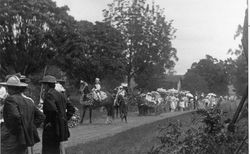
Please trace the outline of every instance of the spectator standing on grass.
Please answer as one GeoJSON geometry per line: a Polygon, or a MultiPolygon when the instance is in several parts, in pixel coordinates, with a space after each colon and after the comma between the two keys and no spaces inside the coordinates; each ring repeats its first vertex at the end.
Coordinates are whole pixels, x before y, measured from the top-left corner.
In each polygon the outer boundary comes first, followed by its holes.
{"type": "Polygon", "coordinates": [[[1,82],[0,84],[6,87],[8,95],[4,101],[3,114],[4,123],[1,126],[1,154],[25,154],[28,152],[27,149],[29,146],[33,146],[36,143],[40,141],[36,127],[39,127],[45,118],[43,114],[39,111],[31,100],[22,96],[22,94],[26,88],[27,88],[28,84],[21,82],[17,76],[13,75],[8,78],[7,82],[1,82]]]}
{"type": "Polygon", "coordinates": [[[43,111],[46,116],[46,118],[44,124],[44,128],[42,138],[43,136],[42,145],[42,154],[59,154],[64,150],[63,147],[63,141],[67,141],[70,135],[67,121],[71,118],[75,111],[74,107],[69,103],[65,95],[55,90],[56,79],[54,76],[48,75],[47,75],[40,81],[43,85],[44,89],[44,98],[43,111]]]}
{"type": "MultiPolygon", "coordinates": [[[[21,80],[19,81],[26,83],[27,85],[30,81],[31,80],[24,75],[19,74],[21,73],[16,73],[18,74],[14,74],[21,80]]],[[[27,89],[26,87],[25,90],[23,90],[22,94],[21,92],[22,97],[23,97],[30,100],[34,105],[34,100],[31,98],[25,95],[26,89],[27,89]]],[[[31,147],[28,147],[28,154],[33,154],[33,146],[29,146],[31,147]]]]}

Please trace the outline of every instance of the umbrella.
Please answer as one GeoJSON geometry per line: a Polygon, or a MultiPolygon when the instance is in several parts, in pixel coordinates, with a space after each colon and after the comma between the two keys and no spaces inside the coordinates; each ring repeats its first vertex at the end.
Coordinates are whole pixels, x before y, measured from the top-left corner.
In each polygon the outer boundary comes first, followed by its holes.
{"type": "Polygon", "coordinates": [[[209,93],[209,94],[206,95],[208,96],[215,96],[217,95],[213,93],[209,93]]]}
{"type": "Polygon", "coordinates": [[[178,93],[178,90],[177,90],[173,88],[172,89],[168,89],[167,92],[172,93],[178,93]]]}
{"type": "Polygon", "coordinates": [[[184,90],[183,90],[179,92],[181,93],[179,94],[185,95],[191,92],[184,90]]]}
{"type": "Polygon", "coordinates": [[[162,93],[167,93],[167,90],[162,88],[158,88],[157,91],[157,92],[162,93]]]}
{"type": "Polygon", "coordinates": [[[155,91],[151,91],[151,94],[157,96],[155,95],[160,95],[159,92],[155,91]]]}
{"type": "Polygon", "coordinates": [[[187,93],[186,96],[188,97],[192,97],[194,96],[190,93],[187,93]]]}

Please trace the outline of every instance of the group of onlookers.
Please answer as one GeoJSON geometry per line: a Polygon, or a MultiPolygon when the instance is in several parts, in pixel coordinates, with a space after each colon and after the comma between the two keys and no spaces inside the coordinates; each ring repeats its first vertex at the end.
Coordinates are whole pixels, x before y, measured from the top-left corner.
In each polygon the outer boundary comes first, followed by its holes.
{"type": "Polygon", "coordinates": [[[21,154],[32,153],[34,144],[40,142],[40,140],[37,129],[43,122],[42,147],[42,154],[60,154],[61,150],[62,142],[67,140],[70,136],[68,127],[67,122],[75,112],[75,108],[71,105],[64,93],[58,92],[55,88],[55,84],[57,83],[57,79],[53,76],[48,75],[44,77],[40,82],[43,88],[43,106],[42,111],[39,110],[32,99],[24,94],[28,87],[28,82],[26,77],[20,74],[15,74],[6,76],[5,82],[0,82],[0,100],[3,105],[2,112],[3,118],[1,122],[1,154],[21,154]]]}

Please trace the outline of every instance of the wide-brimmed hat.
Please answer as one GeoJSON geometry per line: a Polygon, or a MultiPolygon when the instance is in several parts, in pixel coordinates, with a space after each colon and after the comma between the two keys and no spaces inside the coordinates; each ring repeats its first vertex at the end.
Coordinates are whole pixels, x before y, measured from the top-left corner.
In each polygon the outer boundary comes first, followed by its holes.
{"type": "Polygon", "coordinates": [[[5,77],[6,81],[12,76],[13,76],[13,75],[18,77],[20,80],[20,81],[25,83],[29,83],[31,80],[24,75],[23,75],[20,73],[15,73],[17,74],[8,75],[5,77]]]}
{"type": "Polygon", "coordinates": [[[54,83],[54,85],[57,81],[55,77],[50,75],[45,75],[47,76],[44,76],[42,80],[38,81],[41,83],[54,83]]]}
{"type": "Polygon", "coordinates": [[[7,79],[7,82],[0,82],[0,85],[5,86],[22,87],[27,87],[28,85],[28,84],[21,82],[19,78],[17,76],[13,75],[11,76],[7,79]]]}

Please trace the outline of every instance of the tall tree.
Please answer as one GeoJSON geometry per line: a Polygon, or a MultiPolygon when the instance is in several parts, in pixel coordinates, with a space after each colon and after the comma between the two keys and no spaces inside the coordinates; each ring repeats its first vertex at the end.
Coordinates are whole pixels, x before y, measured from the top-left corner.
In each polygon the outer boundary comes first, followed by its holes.
{"type": "Polygon", "coordinates": [[[86,21],[79,21],[77,24],[77,30],[79,34],[79,38],[74,40],[70,40],[66,46],[64,53],[59,56],[57,63],[61,66],[64,71],[68,73],[69,77],[74,79],[77,83],[80,79],[86,81],[89,83],[93,83],[95,78],[98,77],[102,79],[108,76],[112,75],[112,77],[118,80],[123,80],[124,74],[125,59],[124,58],[123,52],[125,44],[123,39],[121,33],[106,23],[98,22],[94,24],[90,22],[86,21]]]}
{"type": "Polygon", "coordinates": [[[245,89],[248,84],[248,25],[248,9],[246,9],[245,14],[244,24],[243,27],[240,25],[239,25],[235,35],[235,38],[241,36],[241,43],[239,46],[239,48],[234,50],[230,49],[229,52],[229,53],[237,56],[237,58],[235,59],[230,59],[226,60],[228,74],[230,75],[230,80],[233,85],[235,89],[237,94],[241,96],[244,94],[245,89]]]}
{"type": "Polygon", "coordinates": [[[182,89],[187,90],[191,92],[193,94],[199,93],[199,94],[203,93],[207,93],[209,92],[207,83],[205,79],[198,74],[197,74],[191,70],[187,70],[189,71],[186,73],[182,82],[183,83],[182,85],[182,89]]]}
{"type": "Polygon", "coordinates": [[[68,7],[57,7],[55,2],[53,2],[50,0],[41,0],[37,1],[31,0],[1,0],[0,3],[0,73],[2,78],[7,74],[18,72],[27,75],[37,72],[44,68],[46,64],[47,64],[58,54],[61,43],[62,45],[68,38],[67,33],[73,32],[72,28],[75,21],[72,16],[67,15],[68,7]]]}
{"type": "Polygon", "coordinates": [[[147,75],[147,79],[163,74],[169,68],[173,66],[177,60],[176,49],[172,47],[171,41],[174,37],[175,30],[172,26],[172,21],[167,21],[164,15],[164,12],[159,6],[152,3],[152,5],[147,4],[145,0],[114,0],[113,3],[108,5],[108,9],[104,10],[104,21],[110,24],[115,28],[121,32],[126,42],[126,48],[124,51],[126,55],[127,65],[127,80],[130,87],[130,79],[134,76],[136,81],[140,80],[141,76],[147,75]]]}
{"type": "MultiPolygon", "coordinates": [[[[226,70],[224,66],[224,62],[222,61],[216,60],[218,59],[211,57],[213,56],[206,55],[206,57],[205,59],[201,59],[198,63],[193,63],[191,69],[187,72],[188,74],[190,70],[191,71],[196,74],[203,78],[207,84],[208,92],[212,92],[220,95],[224,95],[228,93],[228,78],[226,70]]],[[[184,75],[187,76],[187,74],[184,75]]]]}

